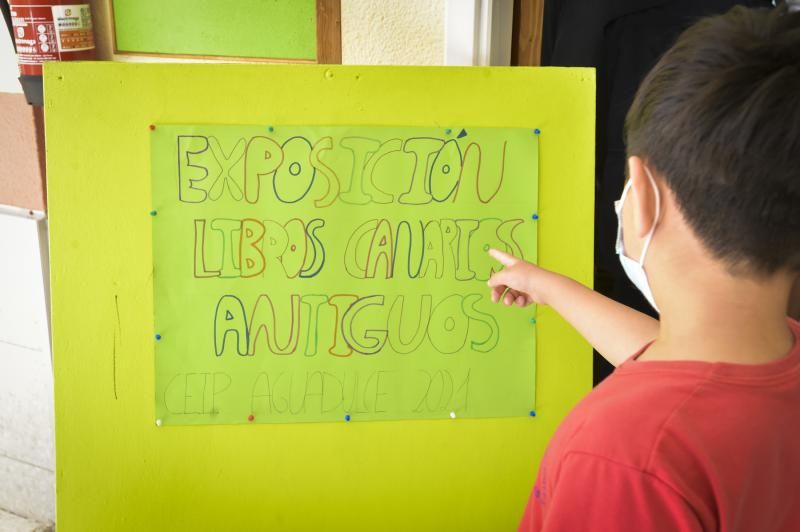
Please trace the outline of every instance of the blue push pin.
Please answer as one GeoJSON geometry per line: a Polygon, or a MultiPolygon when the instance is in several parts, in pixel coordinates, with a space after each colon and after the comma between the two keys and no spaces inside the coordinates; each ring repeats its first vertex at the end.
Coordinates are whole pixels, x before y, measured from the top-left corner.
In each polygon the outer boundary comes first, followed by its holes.
{"type": "Polygon", "coordinates": [[[539,215],[536,213],[535,213],[531,215],[531,219],[533,220],[537,220],[539,219],[539,215]]]}
{"type": "Polygon", "coordinates": [[[538,135],[542,132],[537,128],[533,130],[535,135],[538,135]]]}
{"type": "Polygon", "coordinates": [[[445,129],[445,135],[450,135],[452,132],[453,131],[449,128],[445,129]]]}
{"type": "Polygon", "coordinates": [[[349,422],[351,420],[351,416],[348,414],[346,414],[344,418],[346,422],[349,422]]]}
{"type": "Polygon", "coordinates": [[[535,325],[536,323],[536,319],[534,318],[530,318],[529,322],[531,323],[529,324],[535,325]]]}
{"type": "Polygon", "coordinates": [[[156,341],[161,340],[162,336],[160,334],[156,334],[155,337],[156,341]]]}
{"type": "Polygon", "coordinates": [[[149,214],[150,214],[151,217],[153,217],[157,215],[157,211],[155,210],[151,210],[149,214]]]}
{"type": "Polygon", "coordinates": [[[275,129],[271,126],[268,127],[268,132],[273,132],[274,130],[275,129]]]}
{"type": "Polygon", "coordinates": [[[532,417],[536,417],[536,413],[535,410],[531,410],[529,413],[529,416],[532,417]]]}

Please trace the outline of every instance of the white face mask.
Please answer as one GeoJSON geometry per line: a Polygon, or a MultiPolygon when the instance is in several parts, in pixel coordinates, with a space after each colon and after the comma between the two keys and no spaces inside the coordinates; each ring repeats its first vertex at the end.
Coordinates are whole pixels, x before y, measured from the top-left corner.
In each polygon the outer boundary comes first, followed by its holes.
{"type": "Polygon", "coordinates": [[[649,170],[645,167],[646,173],[655,192],[656,198],[656,208],[655,217],[653,223],[649,232],[645,239],[641,255],[638,262],[625,255],[622,231],[622,209],[624,202],[631,187],[631,180],[626,184],[620,199],[613,204],[618,218],[618,230],[616,246],[616,251],[619,256],[623,269],[628,277],[644,296],[654,309],[658,312],[659,310],[655,302],[650,285],[648,281],[647,275],[643,267],[645,258],[654,234],[655,228],[660,216],[660,195],[659,190],[649,170]]]}

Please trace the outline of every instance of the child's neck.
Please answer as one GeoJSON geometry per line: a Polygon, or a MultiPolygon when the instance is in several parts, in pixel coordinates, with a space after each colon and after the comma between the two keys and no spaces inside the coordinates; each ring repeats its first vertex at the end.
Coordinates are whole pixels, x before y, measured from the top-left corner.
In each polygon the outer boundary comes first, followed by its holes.
{"type": "Polygon", "coordinates": [[[795,338],[786,320],[789,293],[793,284],[790,276],[776,276],[761,280],[749,280],[731,276],[724,272],[697,270],[670,277],[677,280],[668,287],[668,292],[659,305],[662,313],[659,337],[642,356],[640,360],[688,360],[745,364],[762,364],[777,360],[788,354],[794,346],[795,338]]]}

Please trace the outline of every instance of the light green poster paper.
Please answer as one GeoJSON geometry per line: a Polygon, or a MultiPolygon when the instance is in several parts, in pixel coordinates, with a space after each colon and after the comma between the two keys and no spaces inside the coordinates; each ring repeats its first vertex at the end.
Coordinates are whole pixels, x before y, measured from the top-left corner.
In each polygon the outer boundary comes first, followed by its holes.
{"type": "Polygon", "coordinates": [[[538,133],[535,129],[323,126],[272,126],[158,125],[152,132],[152,199],[156,416],[163,425],[526,416],[535,410],[535,311],[492,304],[486,282],[497,265],[486,253],[492,247],[537,261],[538,133]]]}

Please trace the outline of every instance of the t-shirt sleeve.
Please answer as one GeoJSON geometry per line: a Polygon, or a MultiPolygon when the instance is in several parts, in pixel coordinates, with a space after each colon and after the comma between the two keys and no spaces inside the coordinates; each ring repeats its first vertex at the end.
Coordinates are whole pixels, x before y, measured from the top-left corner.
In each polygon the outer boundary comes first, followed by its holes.
{"type": "Polygon", "coordinates": [[[662,480],[638,469],[588,454],[570,453],[564,457],[557,477],[552,484],[550,493],[541,493],[542,530],[546,532],[575,532],[587,530],[699,532],[703,530],[696,514],[686,500],[676,491],[662,480]]]}

